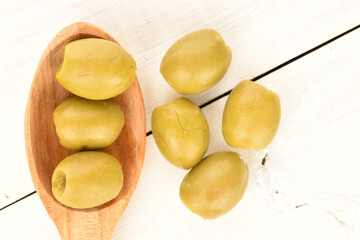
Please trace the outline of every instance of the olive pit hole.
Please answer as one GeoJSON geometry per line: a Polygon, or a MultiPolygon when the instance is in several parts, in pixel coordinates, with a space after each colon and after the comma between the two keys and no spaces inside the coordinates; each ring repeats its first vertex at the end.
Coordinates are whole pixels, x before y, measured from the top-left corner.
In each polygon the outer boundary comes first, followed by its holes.
{"type": "Polygon", "coordinates": [[[53,191],[56,191],[56,194],[61,196],[65,190],[66,186],[66,176],[64,172],[62,171],[57,171],[55,174],[53,181],[53,191]]]}

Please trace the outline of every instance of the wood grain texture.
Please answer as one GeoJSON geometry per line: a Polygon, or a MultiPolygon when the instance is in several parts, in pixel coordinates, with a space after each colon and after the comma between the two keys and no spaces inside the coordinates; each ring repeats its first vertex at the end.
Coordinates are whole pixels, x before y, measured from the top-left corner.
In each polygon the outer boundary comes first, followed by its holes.
{"type": "Polygon", "coordinates": [[[0,127],[0,149],[2,153],[0,173],[0,208],[1,208],[34,191],[27,165],[23,136],[23,118],[31,82],[38,62],[45,48],[55,34],[64,27],[77,21],[86,21],[97,25],[104,29],[117,39],[121,39],[121,43],[136,60],[138,67],[137,73],[143,94],[147,121],[147,131],[149,131],[151,113],[154,107],[165,103],[179,96],[164,80],[159,72],[160,61],[167,49],[179,38],[189,32],[202,28],[212,28],[219,31],[233,52],[233,59],[229,69],[223,80],[206,92],[189,97],[199,105],[230,89],[240,80],[257,76],[301,53],[347,30],[360,23],[360,5],[357,0],[339,1],[320,0],[316,1],[301,1],[246,0],[242,1],[230,0],[190,0],[176,1],[156,0],[152,1],[144,0],[127,1],[123,0],[92,1],[78,0],[49,1],[45,0],[2,0],[0,4],[0,29],[7,34],[0,35],[0,51],[4,57],[0,58],[0,110],[2,117],[0,127]]]}
{"type": "Polygon", "coordinates": [[[60,161],[74,152],[62,147],[59,143],[52,118],[53,111],[61,102],[72,95],[58,83],[55,76],[58,67],[62,60],[63,51],[66,44],[77,39],[93,37],[106,39],[118,43],[108,34],[95,26],[85,23],[76,23],[65,28],[57,34],[47,47],[39,63],[31,88],[25,116],[25,137],[26,149],[30,171],[34,185],[48,213],[56,225],[63,240],[88,239],[86,240],[110,239],[117,222],[128,204],[139,178],[144,158],[146,134],[145,129],[145,119],[144,106],[140,88],[136,78],[133,83],[125,92],[114,98],[124,112],[125,124],[120,135],[115,142],[103,150],[115,156],[121,163],[124,175],[124,181],[122,189],[119,195],[111,201],[98,207],[86,210],[77,210],[66,207],[56,201],[51,192],[51,177],[54,170],[60,161]]]}
{"type": "MultiPolygon", "coordinates": [[[[203,111],[209,122],[211,137],[208,154],[218,151],[227,150],[237,151],[249,166],[250,174],[249,185],[242,201],[230,212],[217,220],[205,221],[190,212],[181,202],[178,196],[178,188],[187,171],[175,168],[162,157],[156,146],[152,135],[148,137],[144,164],[140,179],[131,201],[115,230],[112,240],[172,239],[177,240],[216,240],[220,239],[233,240],[261,240],[265,239],[288,240],[316,240],[320,239],[335,240],[356,240],[360,238],[360,198],[359,191],[360,187],[358,137],[360,130],[360,74],[359,70],[360,54],[360,30],[357,30],[271,74],[257,81],[278,93],[281,100],[282,110],[282,117],[278,133],[268,149],[257,152],[231,148],[226,145],[221,135],[221,117],[226,97],[205,107],[203,111]],[[266,153],[265,165],[261,164],[266,153]]],[[[37,195],[34,195],[0,212],[0,239],[21,239],[36,240],[59,239],[56,229],[52,225],[37,195]]]]}

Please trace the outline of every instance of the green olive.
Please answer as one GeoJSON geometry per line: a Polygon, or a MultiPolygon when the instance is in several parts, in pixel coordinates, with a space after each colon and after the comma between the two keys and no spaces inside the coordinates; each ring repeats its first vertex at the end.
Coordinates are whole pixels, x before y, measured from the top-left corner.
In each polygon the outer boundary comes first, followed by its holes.
{"type": "Polygon", "coordinates": [[[203,29],[186,35],[177,41],[166,53],[161,62],[160,71],[166,81],[178,92],[182,94],[193,94],[202,92],[210,88],[222,79],[226,72],[230,64],[232,56],[231,49],[227,46],[219,33],[214,30],[208,29],[203,29]]]}
{"type": "Polygon", "coordinates": [[[186,175],[180,186],[180,197],[185,206],[191,210],[191,211],[205,219],[214,219],[228,212],[242,199],[248,183],[248,168],[242,159],[240,159],[239,154],[232,152],[219,152],[206,157],[186,175]]]}
{"type": "Polygon", "coordinates": [[[113,42],[107,40],[94,38],[86,38],[71,42],[66,45],[64,50],[63,61],[60,65],[56,74],[56,78],[63,87],[74,94],[89,99],[98,100],[111,98],[124,92],[131,84],[135,77],[136,64],[134,59],[119,45],[113,42]]]}
{"type": "Polygon", "coordinates": [[[280,100],[277,94],[254,82],[248,80],[244,80],[235,87],[228,97],[223,114],[223,119],[222,130],[224,138],[229,145],[233,147],[239,147],[245,149],[253,149],[258,150],[266,148],[273,139],[279,126],[281,114],[280,100]]]}
{"type": "Polygon", "coordinates": [[[178,98],[164,105],[155,108],[152,114],[152,130],[154,138],[159,149],[162,154],[169,162],[178,167],[185,169],[189,169],[201,161],[201,159],[207,150],[209,143],[209,127],[206,119],[199,107],[189,100],[185,98],[178,98]]]}
{"type": "Polygon", "coordinates": [[[52,191],[55,198],[61,203],[68,207],[82,209],[95,207],[105,203],[113,199],[119,194],[123,184],[123,174],[121,165],[115,157],[107,153],[95,151],[86,151],[73,154],[67,157],[60,162],[54,171],[52,178],[52,191]]]}
{"type": "Polygon", "coordinates": [[[59,140],[61,145],[69,149],[73,150],[96,149],[105,147],[113,143],[119,135],[124,125],[124,115],[118,104],[111,99],[98,101],[85,99],[75,96],[66,100],[56,107],[53,113],[53,118],[59,140]]]}

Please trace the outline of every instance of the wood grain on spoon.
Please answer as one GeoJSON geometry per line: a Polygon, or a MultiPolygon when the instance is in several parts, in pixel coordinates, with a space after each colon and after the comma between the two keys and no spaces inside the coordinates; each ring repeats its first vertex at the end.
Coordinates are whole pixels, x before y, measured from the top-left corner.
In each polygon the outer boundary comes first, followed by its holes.
{"type": "Polygon", "coordinates": [[[47,47],[40,61],[33,80],[28,100],[25,117],[25,138],[27,157],[33,183],[49,215],[56,225],[63,240],[71,240],[78,239],[87,240],[110,239],[120,217],[128,204],[139,178],[143,163],[146,137],[144,104],[139,84],[136,77],[131,87],[113,99],[120,104],[125,116],[125,125],[117,140],[103,151],[110,153],[118,159],[122,165],[124,174],[124,185],[119,195],[111,201],[96,208],[85,210],[80,210],[68,208],[56,201],[51,192],[51,176],[58,163],[73,152],[62,147],[59,143],[52,118],[52,114],[56,106],[72,95],[59,84],[55,77],[57,69],[62,59],[63,49],[66,44],[77,39],[93,37],[106,39],[117,43],[115,39],[105,32],[97,27],[87,23],[75,23],[65,28],[57,34],[47,47]]]}

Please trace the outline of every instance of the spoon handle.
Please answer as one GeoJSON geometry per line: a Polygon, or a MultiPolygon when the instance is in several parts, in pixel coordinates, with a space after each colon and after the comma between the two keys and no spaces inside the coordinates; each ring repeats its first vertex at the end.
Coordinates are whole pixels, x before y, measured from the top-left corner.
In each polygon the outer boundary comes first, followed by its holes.
{"type": "Polygon", "coordinates": [[[107,212],[101,211],[87,211],[71,210],[71,214],[69,214],[70,210],[65,210],[67,211],[60,212],[58,216],[53,216],[53,218],[58,218],[57,220],[53,219],[57,226],[60,235],[62,240],[110,240],[117,222],[118,222],[118,219],[115,219],[117,214],[112,214],[107,212]]]}

